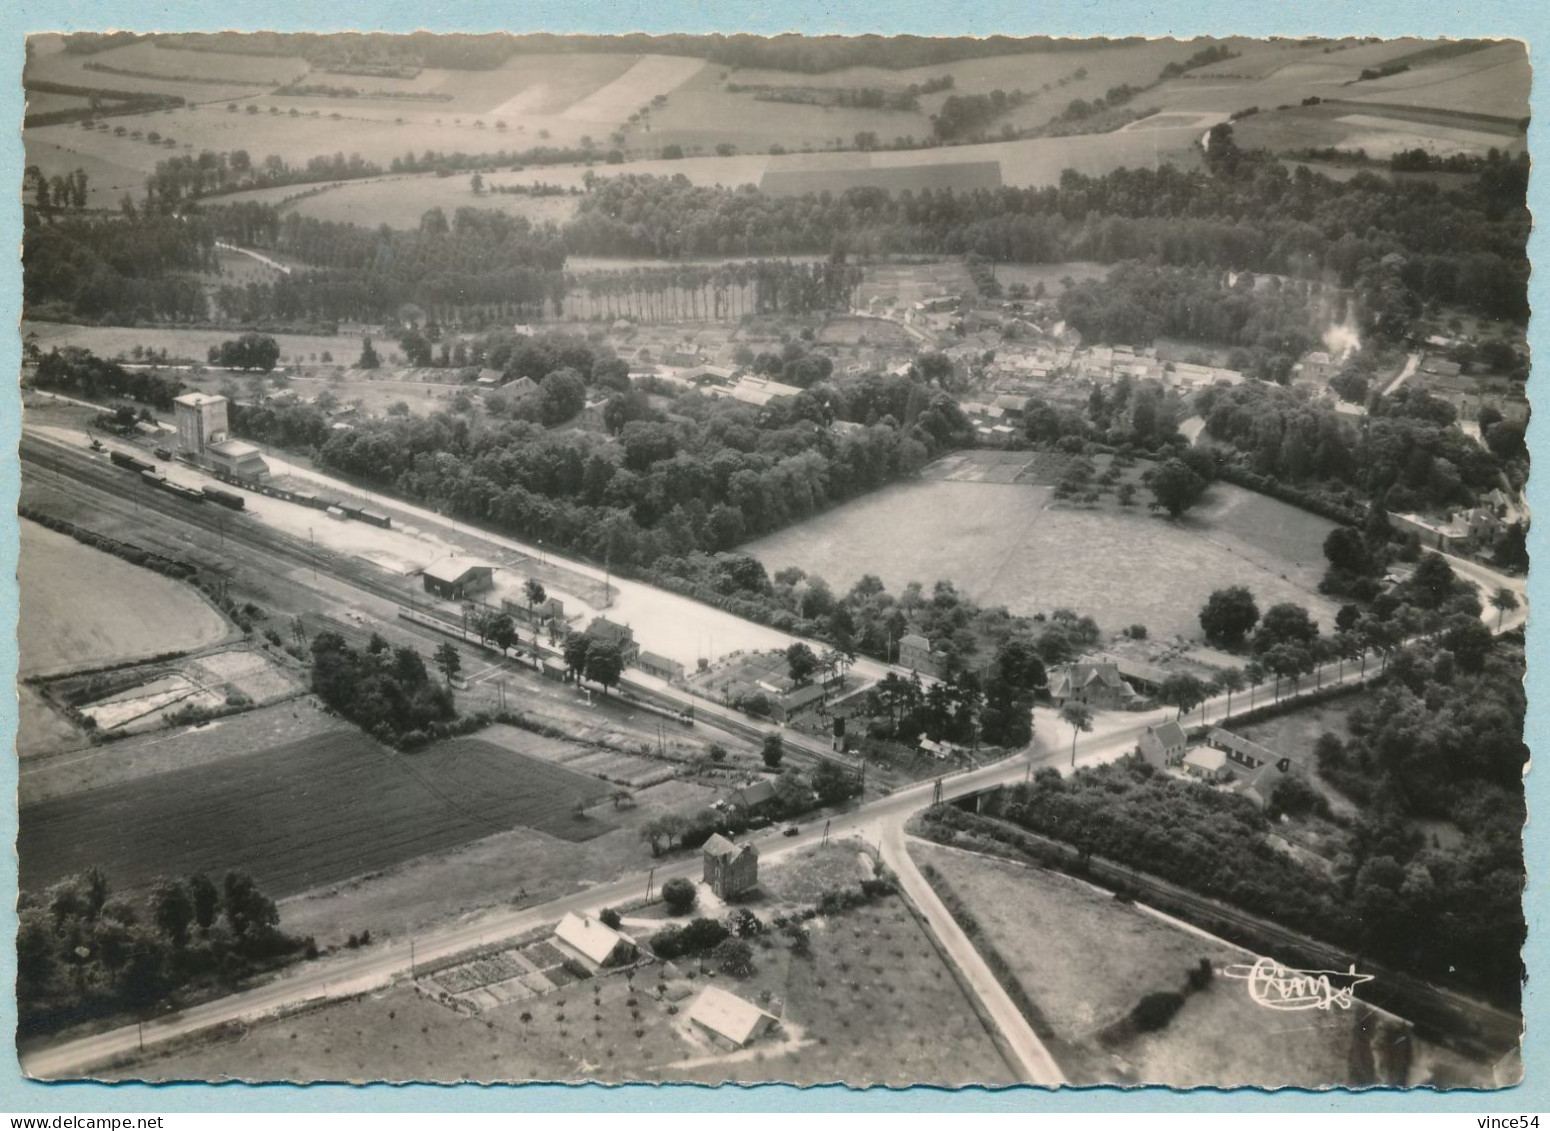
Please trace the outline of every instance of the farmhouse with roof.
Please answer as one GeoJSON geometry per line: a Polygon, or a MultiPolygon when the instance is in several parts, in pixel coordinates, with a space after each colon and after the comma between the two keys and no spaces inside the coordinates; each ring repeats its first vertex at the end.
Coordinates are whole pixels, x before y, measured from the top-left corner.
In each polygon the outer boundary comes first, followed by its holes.
{"type": "Polygon", "coordinates": [[[1148,726],[1139,739],[1138,752],[1150,764],[1160,769],[1178,764],[1184,756],[1187,744],[1186,733],[1178,721],[1171,719],[1154,726],[1148,726]]]}
{"type": "Polygon", "coordinates": [[[1182,769],[1187,776],[1214,783],[1226,780],[1232,776],[1232,772],[1227,766],[1228,758],[1224,751],[1207,747],[1197,747],[1188,751],[1184,756],[1181,763],[1182,769]]]}
{"type": "Polygon", "coordinates": [[[597,919],[572,912],[566,914],[555,929],[554,940],[562,952],[577,956],[596,967],[605,968],[627,964],[636,958],[638,951],[634,942],[597,919]]]}
{"type": "Polygon", "coordinates": [[[718,799],[718,804],[723,807],[739,808],[750,814],[756,813],[774,801],[776,794],[774,783],[767,778],[729,791],[718,799]]]}
{"type": "Polygon", "coordinates": [[[640,653],[640,647],[634,638],[633,631],[629,626],[619,624],[599,615],[588,625],[585,634],[590,644],[606,644],[615,647],[626,665],[634,664],[640,653]]]}
{"type": "Polygon", "coordinates": [[[898,665],[929,675],[936,675],[936,663],[931,651],[931,641],[926,637],[916,633],[907,633],[901,637],[898,643],[898,665]]]}
{"type": "Polygon", "coordinates": [[[688,1010],[688,1020],[707,1034],[714,1041],[726,1049],[741,1049],[769,1031],[776,1023],[775,1017],[747,1000],[716,986],[706,986],[688,1010]]]}
{"type": "Polygon", "coordinates": [[[758,887],[758,850],[750,843],[738,845],[718,833],[710,837],[703,847],[703,880],[721,900],[735,900],[758,887]]]}
{"type": "Polygon", "coordinates": [[[1141,698],[1132,686],[1122,678],[1116,664],[1111,661],[1083,661],[1065,665],[1056,669],[1051,677],[1049,693],[1057,708],[1072,703],[1110,709],[1128,709],[1140,706],[1141,698]]]}

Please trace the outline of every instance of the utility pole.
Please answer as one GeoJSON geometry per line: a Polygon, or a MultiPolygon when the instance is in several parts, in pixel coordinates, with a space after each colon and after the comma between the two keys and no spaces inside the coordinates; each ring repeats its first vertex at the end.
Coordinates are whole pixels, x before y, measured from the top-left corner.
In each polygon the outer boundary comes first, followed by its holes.
{"type": "Polygon", "coordinates": [[[827,846],[831,820],[826,820],[823,830],[820,846],[827,846]]]}
{"type": "Polygon", "coordinates": [[[654,876],[655,868],[653,865],[648,872],[648,880],[646,888],[645,898],[648,903],[653,900],[654,892],[654,876]]]}
{"type": "Polygon", "coordinates": [[[410,941],[411,957],[411,978],[417,977],[416,970],[415,940],[412,937],[410,941]]]}
{"type": "Polygon", "coordinates": [[[312,563],[312,570],[315,582],[317,579],[315,535],[313,528],[309,527],[309,541],[312,563]]]}

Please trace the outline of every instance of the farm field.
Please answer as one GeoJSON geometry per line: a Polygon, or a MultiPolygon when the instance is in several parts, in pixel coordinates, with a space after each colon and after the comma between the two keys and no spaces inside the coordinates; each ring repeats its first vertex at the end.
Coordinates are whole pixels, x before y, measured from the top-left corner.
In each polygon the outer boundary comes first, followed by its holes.
{"type": "Polygon", "coordinates": [[[1004,289],[1021,282],[1032,290],[1042,283],[1047,298],[1055,299],[1066,289],[1063,280],[1068,278],[1077,283],[1105,279],[1111,267],[1093,262],[1072,261],[1052,264],[995,264],[995,276],[1004,289]]]}
{"type": "Polygon", "coordinates": [[[29,597],[21,607],[18,634],[20,670],[23,675],[106,665],[172,651],[197,649],[218,642],[235,630],[191,585],[137,566],[30,521],[22,521],[20,528],[19,586],[29,597]]]}
{"type": "Polygon", "coordinates": [[[87,203],[90,208],[117,208],[124,194],[128,193],[139,199],[145,190],[145,172],[139,164],[108,160],[98,154],[96,142],[102,135],[78,130],[74,133],[55,132],[57,143],[41,140],[35,128],[24,132],[23,144],[27,165],[36,165],[49,175],[70,173],[78,169],[84,170],[88,176],[87,203]]]}
{"type": "MultiPolygon", "coordinates": [[[[570,195],[536,196],[493,192],[473,193],[468,175],[446,177],[403,175],[335,183],[321,192],[307,192],[318,186],[285,186],[247,191],[221,198],[225,202],[263,202],[275,205],[284,211],[326,221],[357,223],[369,227],[381,224],[400,229],[417,228],[424,212],[439,206],[450,218],[457,208],[468,207],[525,217],[536,224],[547,222],[562,224],[574,217],[578,197],[570,195]]],[[[486,184],[505,184],[504,177],[486,174],[486,184]]]]}
{"type": "Polygon", "coordinates": [[[1176,524],[1138,512],[1118,513],[1049,506],[1051,489],[1027,484],[925,480],[891,487],[743,547],[772,571],[793,565],[825,578],[838,591],[846,590],[865,573],[876,573],[894,593],[913,579],[927,585],[946,578],[983,605],[1006,605],[1011,612],[1027,615],[1064,606],[1093,616],[1110,632],[1135,622],[1147,625],[1154,639],[1199,635],[1197,613],[1213,589],[1232,584],[1248,585],[1262,609],[1286,600],[1302,604],[1327,627],[1336,608],[1315,591],[1323,569],[1322,540],[1332,524],[1278,502],[1225,484],[1213,485],[1199,510],[1176,524]],[[915,539],[904,561],[896,549],[900,530],[930,531],[930,536],[915,539]]]}
{"type": "Polygon", "coordinates": [[[55,709],[30,685],[19,683],[17,687],[18,701],[16,751],[19,758],[25,760],[37,756],[86,745],[88,739],[69,719],[55,709]]]}
{"type": "MultiPolygon", "coordinates": [[[[166,349],[169,355],[204,360],[210,347],[240,335],[239,330],[93,326],[64,323],[24,321],[21,326],[22,339],[35,334],[39,348],[45,351],[53,347],[81,346],[104,358],[128,357],[135,345],[157,350],[166,349]]],[[[361,339],[359,334],[320,335],[272,334],[280,347],[282,365],[328,351],[338,364],[349,365],[360,355],[361,339]]],[[[391,343],[383,343],[384,352],[391,352],[391,343]]]]}
{"type": "Polygon", "coordinates": [[[1510,125],[1427,108],[1351,101],[1329,101],[1317,106],[1291,108],[1252,116],[1234,124],[1235,136],[1240,146],[1277,149],[1318,148],[1362,149],[1372,158],[1385,159],[1397,152],[1418,148],[1442,155],[1457,153],[1483,155],[1490,147],[1517,153],[1524,147],[1524,135],[1510,125]]]}
{"type": "Polygon", "coordinates": [[[1504,42],[1474,52],[1418,66],[1414,70],[1354,85],[1346,96],[1358,100],[1393,103],[1494,115],[1515,120],[1529,115],[1528,94],[1532,75],[1526,45],[1520,42],[1504,42]]]}
{"type": "Polygon", "coordinates": [[[287,895],[381,869],[521,825],[573,842],[603,834],[611,825],[600,812],[579,819],[571,810],[578,801],[593,803],[607,792],[606,784],[475,738],[450,741],[413,755],[397,755],[354,730],[226,760],[193,770],[170,772],[22,808],[18,846],[22,887],[37,890],[64,875],[95,864],[106,867],[119,891],[139,887],[158,875],[245,868],[271,896],[287,895]]]}
{"type": "Polygon", "coordinates": [[[290,82],[307,73],[310,65],[301,58],[177,50],[146,41],[111,48],[94,54],[70,54],[63,51],[62,39],[53,35],[38,35],[28,38],[29,56],[25,71],[25,79],[120,91],[175,94],[192,101],[250,95],[263,88],[290,82]]]}
{"type": "Polygon", "coordinates": [[[685,1020],[691,996],[707,983],[690,959],[679,966],[646,965],[630,981],[620,975],[599,976],[468,1017],[436,1003],[410,985],[250,1026],[235,1040],[212,1040],[169,1050],[113,1071],[121,1079],[377,1080],[497,1081],[558,1080],[827,1083],[1003,1086],[1014,1082],[982,1024],[931,942],[899,897],[887,897],[849,911],[809,922],[811,957],[794,956],[783,936],[765,935],[754,944],[755,973],[743,981],[720,977],[715,983],[753,1001],[770,992],[767,1008],[782,1019],[782,1030],[735,1054],[712,1045],[685,1020]],[[657,998],[659,984],[671,990],[665,1001],[657,998]]]}
{"type": "Polygon", "coordinates": [[[917,861],[934,869],[978,921],[985,937],[1017,972],[1020,983],[1088,1080],[1188,1087],[1208,1082],[1221,1086],[1310,1087],[1423,1084],[1429,1082],[1432,1062],[1454,1060],[1410,1033],[1401,1038],[1402,1024],[1361,1004],[1351,1011],[1312,1011],[1289,1017],[1254,1004],[1244,983],[1221,976],[1224,965],[1254,962],[1251,952],[1181,930],[1068,876],[922,842],[910,848],[917,861]],[[1190,994],[1170,1024],[1159,1032],[1128,1037],[1109,1051],[1098,1040],[1104,1028],[1123,1019],[1147,993],[1182,990],[1187,970],[1207,959],[1218,973],[1206,989],[1190,994]],[[1415,1063],[1403,1072],[1404,1058],[1388,1050],[1397,1039],[1415,1046],[1415,1063]]]}

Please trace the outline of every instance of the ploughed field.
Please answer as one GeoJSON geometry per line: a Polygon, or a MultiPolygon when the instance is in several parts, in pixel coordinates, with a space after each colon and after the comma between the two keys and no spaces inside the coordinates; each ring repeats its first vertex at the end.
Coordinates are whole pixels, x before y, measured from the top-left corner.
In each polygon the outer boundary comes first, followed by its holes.
{"type": "MultiPolygon", "coordinates": [[[[307,739],[214,764],[169,772],[21,807],[18,846],[21,888],[34,891],[92,864],[102,867],[119,890],[142,886],[158,876],[245,869],[269,895],[279,897],[389,868],[419,856],[448,850],[521,825],[570,841],[590,840],[613,827],[596,814],[575,815],[576,802],[595,803],[609,791],[605,783],[477,738],[452,740],[413,754],[398,754],[354,730],[307,739]]],[[[210,742],[220,742],[219,723],[209,727],[210,742]]]]}

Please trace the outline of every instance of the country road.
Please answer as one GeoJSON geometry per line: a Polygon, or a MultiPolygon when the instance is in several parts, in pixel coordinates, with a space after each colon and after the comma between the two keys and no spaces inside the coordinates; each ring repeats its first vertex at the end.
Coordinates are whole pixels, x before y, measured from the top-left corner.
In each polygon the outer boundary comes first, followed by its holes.
{"type": "Polygon", "coordinates": [[[1026,1083],[1057,1088],[1068,1080],[975,947],[916,866],[908,850],[902,824],[894,822],[887,826],[881,841],[881,858],[896,875],[903,893],[926,920],[933,934],[999,1029],[1026,1083]]]}

